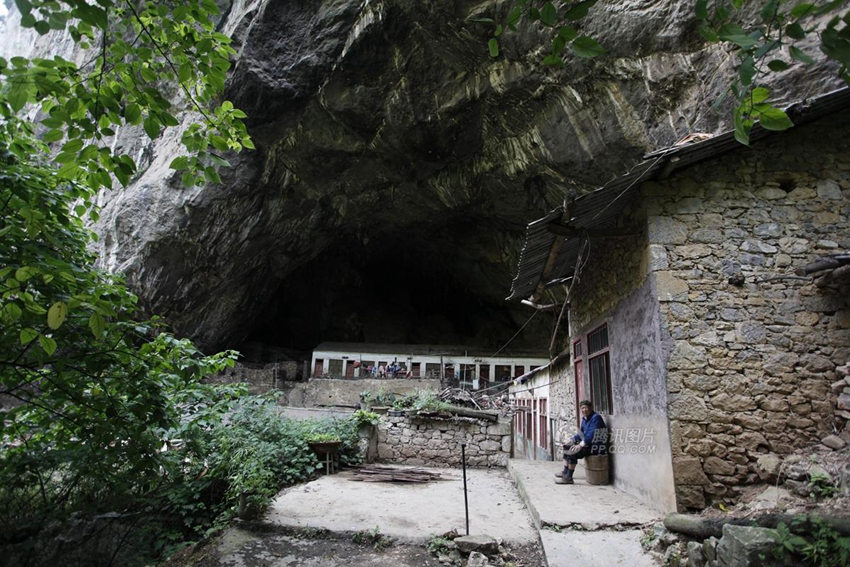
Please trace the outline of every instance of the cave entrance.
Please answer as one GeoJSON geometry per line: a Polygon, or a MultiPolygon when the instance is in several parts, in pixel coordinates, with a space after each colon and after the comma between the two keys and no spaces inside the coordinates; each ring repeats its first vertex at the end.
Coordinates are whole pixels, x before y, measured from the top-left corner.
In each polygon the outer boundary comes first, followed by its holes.
{"type": "MultiPolygon", "coordinates": [[[[529,309],[504,302],[513,268],[498,246],[504,246],[504,239],[485,238],[486,233],[463,218],[458,224],[427,225],[387,233],[366,243],[352,235],[341,237],[284,279],[272,297],[268,298],[245,341],[245,345],[267,345],[263,348],[238,348],[253,362],[273,362],[257,358],[271,354],[299,361],[309,359],[313,349],[322,342],[409,344],[460,344],[496,349],[503,345],[531,315],[529,309]]],[[[531,349],[547,345],[552,322],[539,315],[515,340],[512,346],[531,349]]]]}

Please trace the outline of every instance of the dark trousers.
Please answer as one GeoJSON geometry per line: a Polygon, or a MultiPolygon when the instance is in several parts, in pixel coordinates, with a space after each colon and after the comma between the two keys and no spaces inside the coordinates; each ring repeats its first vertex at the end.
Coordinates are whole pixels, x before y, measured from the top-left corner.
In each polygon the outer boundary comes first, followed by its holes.
{"type": "Polygon", "coordinates": [[[564,458],[567,464],[574,465],[578,464],[578,460],[594,453],[591,452],[591,446],[585,446],[577,453],[573,455],[564,454],[564,458]]]}

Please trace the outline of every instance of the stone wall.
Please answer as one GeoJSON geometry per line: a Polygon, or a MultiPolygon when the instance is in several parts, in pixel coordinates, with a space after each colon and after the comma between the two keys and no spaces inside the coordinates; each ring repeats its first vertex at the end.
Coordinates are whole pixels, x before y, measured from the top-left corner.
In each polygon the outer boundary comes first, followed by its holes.
{"type": "Polygon", "coordinates": [[[554,432],[555,452],[554,459],[563,458],[559,450],[567,439],[575,434],[578,421],[578,414],[575,402],[575,386],[570,357],[565,357],[554,361],[546,371],[549,384],[549,393],[550,415],[555,421],[554,432]]]}
{"type": "Polygon", "coordinates": [[[832,430],[835,416],[828,395],[836,367],[850,359],[850,285],[838,283],[831,287],[816,287],[810,278],[795,277],[792,271],[822,256],[850,250],[850,125],[847,112],[796,129],[689,169],[664,181],[645,184],[651,261],[663,322],[674,344],[667,366],[668,404],[674,457],[677,498],[680,508],[702,508],[710,501],[735,497],[739,486],[758,481],[757,458],[767,452],[785,453],[816,442],[832,430]]]}
{"type": "Polygon", "coordinates": [[[207,378],[209,382],[218,384],[243,382],[248,384],[249,391],[253,394],[263,394],[275,389],[280,389],[285,382],[293,380],[298,372],[298,363],[294,361],[284,361],[265,364],[245,364],[237,363],[233,368],[229,368],[214,376],[207,378]]]}
{"type": "Polygon", "coordinates": [[[440,390],[440,379],[407,378],[403,379],[311,379],[307,381],[297,381],[287,380],[286,376],[295,376],[296,362],[287,362],[262,365],[238,365],[208,379],[211,383],[229,383],[246,382],[251,393],[260,394],[275,390],[281,392],[278,402],[282,405],[302,408],[317,407],[359,407],[360,393],[364,391],[392,393],[398,395],[414,393],[420,390],[435,391],[440,390]]]}
{"type": "Polygon", "coordinates": [[[358,407],[360,402],[360,393],[364,391],[392,393],[396,395],[412,394],[422,390],[436,392],[440,390],[440,379],[407,378],[403,379],[330,379],[318,378],[303,382],[285,382],[278,387],[282,392],[279,404],[295,407],[327,407],[331,406],[348,407],[358,407]]]}
{"type": "Polygon", "coordinates": [[[461,466],[461,443],[465,441],[467,445],[465,450],[467,466],[476,467],[505,467],[511,454],[511,419],[502,417],[498,423],[468,418],[437,419],[403,415],[399,416],[388,415],[381,419],[378,429],[377,461],[390,463],[444,467],[461,466]]]}

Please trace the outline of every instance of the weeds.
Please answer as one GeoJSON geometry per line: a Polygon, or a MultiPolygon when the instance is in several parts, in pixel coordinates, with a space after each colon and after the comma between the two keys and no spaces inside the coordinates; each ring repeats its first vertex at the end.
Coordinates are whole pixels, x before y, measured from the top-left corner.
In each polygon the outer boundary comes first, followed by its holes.
{"type": "Polygon", "coordinates": [[[816,470],[812,470],[809,474],[809,479],[808,486],[812,494],[817,501],[825,498],[829,498],[837,494],[839,490],[833,483],[831,476],[827,473],[816,470]]]}
{"type": "Polygon", "coordinates": [[[432,536],[427,543],[427,548],[429,552],[435,555],[446,555],[451,551],[453,544],[451,540],[441,536],[432,536]]]}
{"type": "Polygon", "coordinates": [[[370,545],[377,550],[381,550],[391,546],[394,542],[393,538],[385,535],[380,532],[380,528],[377,526],[371,530],[364,530],[356,532],[353,537],[354,544],[363,545],[370,545]]]}

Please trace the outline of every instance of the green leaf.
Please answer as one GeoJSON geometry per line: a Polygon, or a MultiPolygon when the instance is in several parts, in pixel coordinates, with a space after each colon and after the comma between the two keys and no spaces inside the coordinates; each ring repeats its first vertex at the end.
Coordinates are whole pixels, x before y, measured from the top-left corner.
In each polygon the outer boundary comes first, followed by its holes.
{"type": "Polygon", "coordinates": [[[35,275],[38,271],[37,269],[29,266],[24,266],[17,269],[15,273],[15,279],[20,282],[26,281],[35,275]]]}
{"type": "Polygon", "coordinates": [[[800,49],[794,46],[789,46],[789,52],[792,58],[803,63],[808,64],[813,64],[815,60],[800,49]]]}
{"type": "Polygon", "coordinates": [[[497,38],[491,38],[488,42],[488,47],[490,56],[494,58],[499,56],[499,44],[497,38]]]}
{"type": "Polygon", "coordinates": [[[227,141],[224,137],[218,135],[212,134],[209,138],[210,142],[213,146],[215,148],[220,151],[227,151],[229,148],[227,141]]]}
{"type": "Polygon", "coordinates": [[[814,4],[808,3],[803,2],[798,4],[789,12],[789,16],[793,19],[797,19],[805,16],[814,10],[815,7],[814,4]]]}
{"type": "Polygon", "coordinates": [[[778,0],[771,0],[762,7],[760,14],[762,21],[767,23],[772,21],[776,16],[777,11],[779,7],[779,3],[778,0]]]}
{"type": "Polygon", "coordinates": [[[89,317],[88,326],[93,335],[95,339],[100,339],[104,333],[105,327],[105,322],[102,316],[99,313],[95,312],[89,317]]]}
{"type": "Polygon", "coordinates": [[[743,118],[741,114],[741,109],[740,107],[735,111],[734,122],[734,138],[740,143],[749,146],[749,137],[752,126],[752,120],[743,118]]]}
{"type": "Polygon", "coordinates": [[[38,336],[38,332],[34,329],[30,328],[23,328],[20,332],[20,339],[21,345],[26,345],[34,340],[38,336]]]}
{"type": "Polygon", "coordinates": [[[75,153],[82,149],[83,145],[83,141],[78,138],[70,140],[62,146],[61,150],[62,152],[75,153]]]}
{"type": "Polygon", "coordinates": [[[43,141],[49,143],[56,142],[64,138],[64,130],[60,129],[53,129],[46,132],[42,138],[43,141]]]}
{"type": "Polygon", "coordinates": [[[204,177],[207,182],[221,184],[221,179],[218,173],[215,168],[211,167],[204,168],[204,177]]]}
{"type": "Polygon", "coordinates": [[[3,321],[8,325],[12,324],[19,320],[22,314],[22,310],[20,308],[16,303],[9,303],[4,306],[3,311],[3,321]]]}
{"type": "Polygon", "coordinates": [[[23,14],[27,14],[31,12],[32,6],[29,0],[15,0],[15,4],[20,12],[23,14]]]}
{"type": "Polygon", "coordinates": [[[771,60],[767,65],[771,71],[778,72],[789,69],[790,65],[781,60],[771,60]]]}
{"type": "Polygon", "coordinates": [[[747,86],[751,85],[756,72],[754,60],[751,56],[746,56],[742,62],[739,71],[739,75],[742,85],[747,86]]]}
{"type": "Polygon", "coordinates": [[[154,139],[158,137],[160,132],[160,124],[156,117],[149,115],[144,121],[143,127],[146,133],[150,139],[154,139]]]}
{"type": "Polygon", "coordinates": [[[175,158],[171,161],[170,168],[176,170],[182,170],[188,168],[188,160],[186,156],[179,156],[175,158]]]}
{"type": "Polygon", "coordinates": [[[50,357],[56,351],[57,345],[54,339],[50,337],[43,335],[39,335],[38,339],[39,343],[46,354],[50,357]]]}
{"type": "Polygon", "coordinates": [[[56,302],[48,309],[47,318],[47,323],[49,328],[54,330],[59,328],[65,320],[68,312],[68,305],[62,301],[56,302]]]}
{"type": "Polygon", "coordinates": [[[799,23],[794,22],[786,26],[785,31],[786,35],[794,39],[803,39],[807,33],[805,31],[799,23]]]}
{"type": "Polygon", "coordinates": [[[521,6],[515,5],[509,13],[506,21],[506,25],[513,30],[516,30],[516,26],[519,20],[522,13],[521,6]]]}
{"type": "Polygon", "coordinates": [[[140,107],[136,104],[131,103],[125,107],[124,116],[127,123],[134,124],[139,124],[141,120],[141,111],[140,107]]]}
{"type": "Polygon", "coordinates": [[[590,8],[597,3],[597,0],[587,0],[580,2],[565,12],[564,19],[572,21],[578,20],[585,17],[588,13],[590,8]]]}
{"type": "Polygon", "coordinates": [[[570,45],[572,50],[577,56],[585,58],[592,58],[606,53],[606,50],[595,40],[587,36],[578,36],[570,45]]]}
{"type": "Polygon", "coordinates": [[[7,95],[9,103],[15,113],[19,112],[31,99],[31,90],[24,85],[16,84],[12,83],[7,95]]]}
{"type": "Polygon", "coordinates": [[[106,11],[96,6],[93,6],[84,2],[79,2],[75,11],[75,15],[85,22],[94,27],[102,29],[106,29],[107,25],[107,18],[106,11]]]}
{"type": "Polygon", "coordinates": [[[719,36],[714,28],[706,25],[701,25],[699,28],[699,32],[707,42],[715,43],[720,40],[719,36]]]}
{"type": "Polygon", "coordinates": [[[542,64],[546,66],[563,66],[564,64],[563,59],[558,55],[553,54],[549,54],[542,60],[542,64]]]}
{"type": "Polygon", "coordinates": [[[762,87],[757,87],[752,91],[751,98],[753,104],[758,104],[763,102],[768,99],[770,94],[770,90],[766,88],[762,87]]]}
{"type": "Polygon", "coordinates": [[[554,6],[551,2],[546,2],[540,11],[540,21],[545,25],[551,27],[555,25],[557,21],[557,12],[554,6]]]}
{"type": "Polygon", "coordinates": [[[578,36],[578,32],[572,27],[568,25],[564,25],[558,29],[558,35],[563,41],[568,42],[572,41],[578,36]]]}
{"type": "Polygon", "coordinates": [[[733,43],[744,49],[752,47],[758,43],[757,40],[749,36],[738,24],[732,23],[726,23],[718,31],[718,35],[719,39],[733,43]]]}
{"type": "Polygon", "coordinates": [[[697,0],[695,4],[695,15],[698,19],[702,19],[704,20],[708,18],[707,0],[697,0]]]}
{"type": "Polygon", "coordinates": [[[764,129],[774,131],[781,131],[786,130],[792,127],[793,123],[784,111],[775,107],[770,107],[759,111],[759,123],[764,129]]]}

